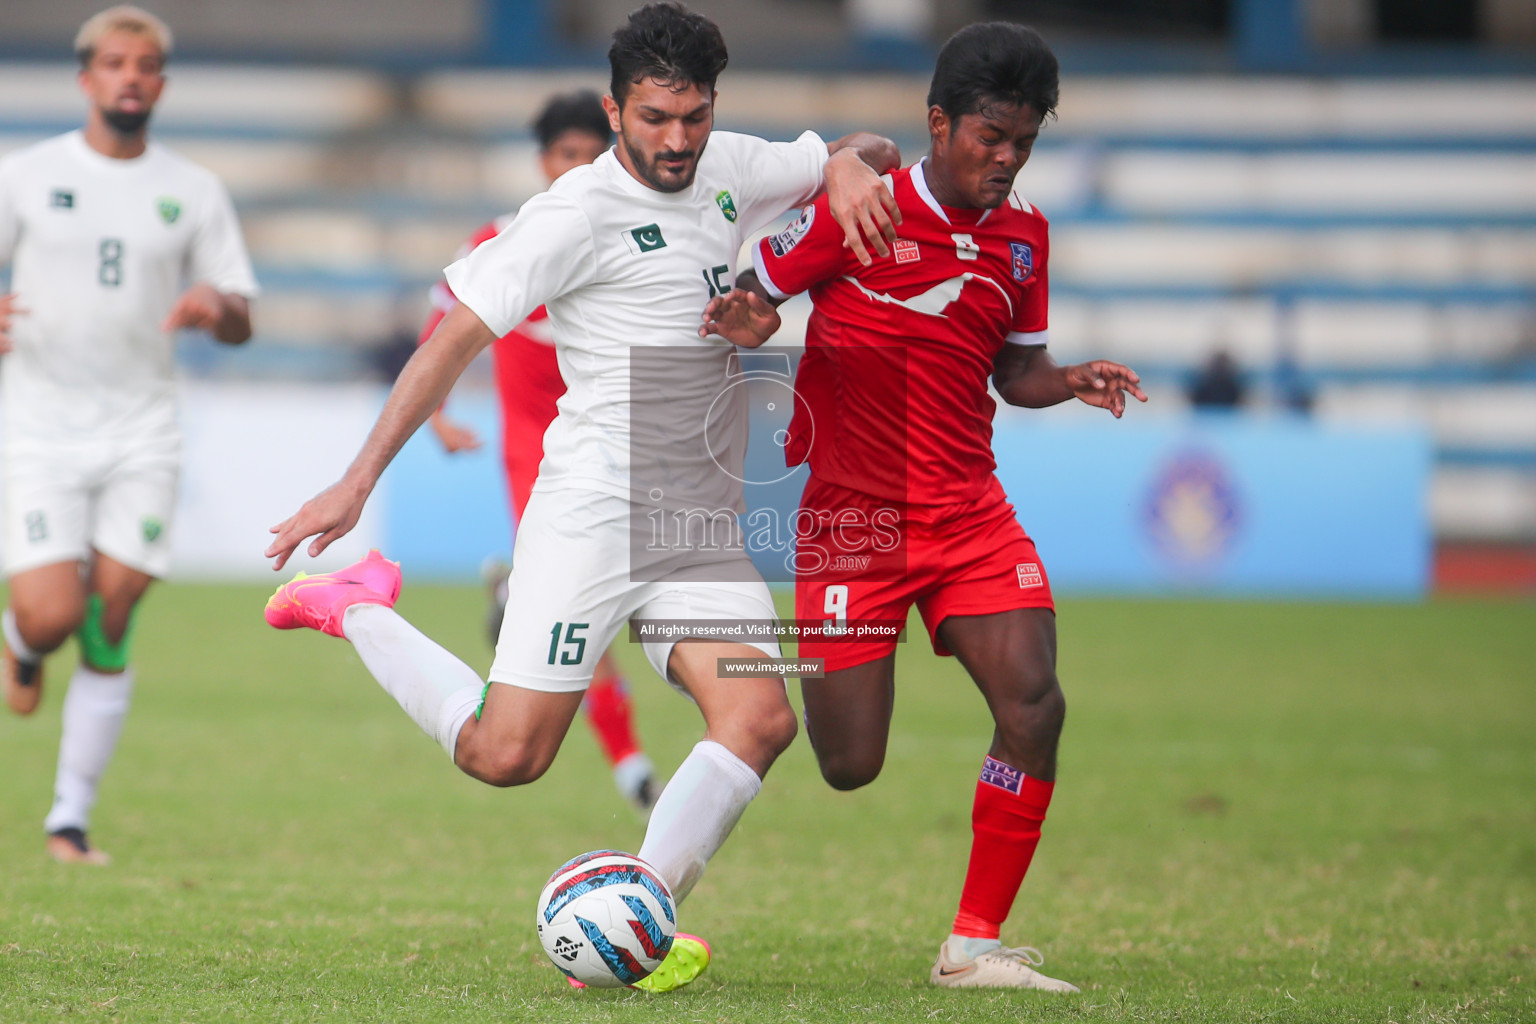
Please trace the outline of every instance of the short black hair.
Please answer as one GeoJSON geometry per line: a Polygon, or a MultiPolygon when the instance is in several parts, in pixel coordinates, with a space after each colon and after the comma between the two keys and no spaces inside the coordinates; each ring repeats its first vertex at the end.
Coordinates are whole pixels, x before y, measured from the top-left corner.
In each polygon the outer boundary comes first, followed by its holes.
{"type": "Polygon", "coordinates": [[[996,103],[1031,106],[1043,118],[1054,116],[1059,96],[1059,62],[1042,37],[1031,28],[1008,22],[974,23],[954,33],[940,51],[927,99],[929,107],[937,106],[954,121],[996,103]]]}
{"type": "Polygon", "coordinates": [[[723,36],[715,23],[677,3],[667,1],[647,4],[632,13],[627,22],[616,31],[608,55],[611,68],[611,95],[621,107],[631,86],[649,78],[665,83],[679,91],[692,86],[703,86],[712,91],[719,74],[727,65],[728,55],[723,36]]]}
{"type": "Polygon", "coordinates": [[[571,129],[591,134],[606,143],[611,143],[613,135],[608,116],[597,93],[588,89],[551,96],[532,126],[541,149],[548,149],[559,136],[571,129]]]}

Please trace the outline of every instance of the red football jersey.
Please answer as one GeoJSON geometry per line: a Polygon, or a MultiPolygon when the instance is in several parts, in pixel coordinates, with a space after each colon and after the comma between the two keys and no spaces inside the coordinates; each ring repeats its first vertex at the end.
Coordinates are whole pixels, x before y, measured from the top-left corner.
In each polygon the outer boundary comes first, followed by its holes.
{"type": "MultiPolygon", "coordinates": [[[[515,519],[519,519],[527,502],[542,458],[543,435],[557,414],[557,400],[567,390],[559,369],[546,309],[542,305],[512,331],[492,343],[492,359],[503,430],[502,445],[515,519]]],[[[445,280],[438,280],[430,290],[431,311],[417,342],[424,342],[458,301],[445,280]]],[[[455,256],[456,261],[499,233],[511,218],[500,218],[477,229],[455,256]]]]}
{"type": "Polygon", "coordinates": [[[1012,192],[1008,203],[991,211],[941,207],[928,188],[921,163],[889,175],[891,190],[904,218],[891,254],[864,268],[843,244],[843,232],[831,216],[824,194],[785,232],[763,239],[754,250],[754,268],[765,287],[778,298],[809,289],[814,305],[795,388],[805,401],[797,404],[785,451],[791,465],[808,460],[817,478],[888,500],[928,505],[971,501],[987,491],[996,465],[990,445],[995,404],[987,389],[995,359],[1004,344],[1046,344],[1048,227],[1045,217],[1012,192]]]}

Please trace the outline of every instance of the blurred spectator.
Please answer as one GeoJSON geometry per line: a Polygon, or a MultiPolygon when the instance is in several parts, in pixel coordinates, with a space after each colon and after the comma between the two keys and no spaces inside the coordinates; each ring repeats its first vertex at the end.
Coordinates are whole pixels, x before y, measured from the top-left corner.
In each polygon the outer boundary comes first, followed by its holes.
{"type": "Polygon", "coordinates": [[[1245,388],[1234,359],[1226,349],[1218,349],[1205,363],[1189,384],[1189,398],[1192,405],[1199,409],[1233,409],[1242,405],[1245,397],[1245,388]]]}

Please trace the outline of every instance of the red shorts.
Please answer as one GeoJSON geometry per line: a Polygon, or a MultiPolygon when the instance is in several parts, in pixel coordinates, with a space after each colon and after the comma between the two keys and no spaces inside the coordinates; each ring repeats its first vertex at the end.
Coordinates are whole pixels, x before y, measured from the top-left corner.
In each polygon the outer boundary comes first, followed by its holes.
{"type": "MultiPolygon", "coordinates": [[[[997,479],[979,499],[950,505],[898,507],[874,496],[820,481],[811,476],[801,500],[796,591],[796,619],[802,622],[836,622],[856,632],[859,623],[906,621],[911,606],[916,602],[936,654],[950,655],[938,638],[938,628],[948,616],[992,614],[1022,608],[1055,608],[1050,586],[1033,541],[1026,535],[997,479]]],[[[826,639],[806,637],[799,642],[799,658],[823,658],[827,670],[853,667],[894,653],[896,639],[826,639]]]]}

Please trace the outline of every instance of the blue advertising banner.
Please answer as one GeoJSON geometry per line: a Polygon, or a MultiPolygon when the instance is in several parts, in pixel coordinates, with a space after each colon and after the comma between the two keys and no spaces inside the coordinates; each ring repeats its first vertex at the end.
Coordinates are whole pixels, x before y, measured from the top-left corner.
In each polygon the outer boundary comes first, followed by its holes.
{"type": "Polygon", "coordinates": [[[448,455],[428,426],[423,426],[400,451],[380,482],[385,510],[384,551],[417,578],[452,580],[474,578],[487,558],[509,559],[512,549],[509,494],[502,469],[499,418],[494,399],[487,394],[454,395],[448,413],[456,421],[474,428],[481,442],[480,449],[448,455]]]}
{"type": "Polygon", "coordinates": [[[1055,589],[1112,593],[1208,592],[1247,595],[1418,597],[1429,583],[1432,540],[1426,501],[1433,454],[1428,436],[1418,432],[1366,430],[1286,417],[1262,418],[1215,415],[1145,422],[1051,422],[1047,414],[1037,423],[1001,423],[993,440],[1001,479],[1027,531],[1035,539],[1055,589]]]}
{"type": "MultiPolygon", "coordinates": [[[[1433,452],[1427,435],[1409,430],[1370,430],[1286,417],[1214,416],[1113,421],[1044,414],[1000,421],[994,439],[1000,477],[1058,592],[1135,594],[1201,593],[1255,596],[1413,598],[1424,594],[1429,583],[1432,539],[1426,504],[1433,452]]],[[[425,578],[471,578],[487,556],[507,557],[512,538],[494,403],[487,395],[453,400],[452,415],[475,426],[484,444],[478,452],[447,456],[426,428],[410,441],[385,476],[385,550],[425,578]]],[[[746,535],[750,554],[769,581],[784,581],[793,532],[788,529],[806,473],[786,473],[778,449],[758,443],[754,408],[754,447],[748,458],[746,535]],[[761,530],[764,515],[779,528],[761,530]]]]}

